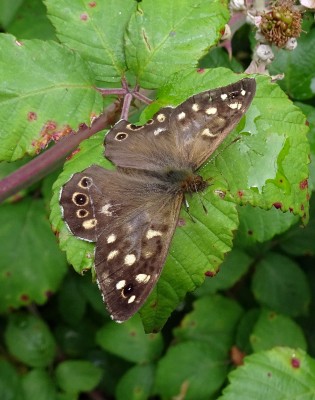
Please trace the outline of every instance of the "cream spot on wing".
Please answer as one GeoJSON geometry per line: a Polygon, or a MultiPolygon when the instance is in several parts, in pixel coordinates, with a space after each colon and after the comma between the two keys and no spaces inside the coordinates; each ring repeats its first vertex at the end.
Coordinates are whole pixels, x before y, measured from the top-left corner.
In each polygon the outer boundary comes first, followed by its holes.
{"type": "Polygon", "coordinates": [[[154,130],[154,135],[156,136],[160,134],[162,132],[166,130],[165,128],[158,128],[154,130]]]}
{"type": "Polygon", "coordinates": [[[156,116],[158,122],[164,122],[166,118],[165,114],[161,113],[162,114],[158,114],[157,117],[156,116]]]}
{"type": "Polygon", "coordinates": [[[137,296],[133,295],[128,299],[128,304],[133,303],[136,297],[137,296]]]}
{"type": "Polygon", "coordinates": [[[145,251],[143,255],[144,258],[146,259],[150,258],[153,254],[153,252],[149,251],[145,251]]]}
{"type": "Polygon", "coordinates": [[[146,234],[146,238],[149,239],[150,239],[157,236],[162,236],[162,232],[155,230],[149,229],[146,234]]]}
{"type": "Polygon", "coordinates": [[[116,241],[117,237],[115,234],[110,234],[107,238],[107,242],[108,244],[112,243],[116,241]]]}
{"type": "Polygon", "coordinates": [[[215,107],[210,107],[208,108],[207,108],[205,112],[206,112],[207,115],[213,115],[217,113],[217,108],[215,107]]]}
{"type": "Polygon", "coordinates": [[[113,213],[110,211],[109,210],[112,206],[112,204],[108,203],[109,204],[105,204],[104,207],[103,205],[100,211],[100,213],[101,213],[107,216],[112,216],[113,213]]]}
{"type": "Polygon", "coordinates": [[[83,222],[82,225],[84,228],[88,230],[94,228],[96,225],[97,224],[97,220],[94,218],[92,219],[90,219],[83,222]]]}
{"type": "Polygon", "coordinates": [[[219,134],[214,134],[210,132],[209,128],[207,128],[203,130],[201,134],[203,135],[201,136],[215,137],[219,134]]]}
{"type": "Polygon", "coordinates": [[[112,250],[108,255],[107,257],[107,261],[109,261],[116,257],[119,253],[119,251],[117,250],[112,250]]]}
{"type": "Polygon", "coordinates": [[[136,256],[133,254],[129,254],[125,256],[124,261],[125,265],[130,266],[134,264],[136,260],[136,256]]]}
{"type": "Polygon", "coordinates": [[[241,95],[244,96],[245,96],[246,92],[244,89],[241,91],[241,95]]]}
{"type": "Polygon", "coordinates": [[[227,99],[228,95],[226,94],[221,94],[221,98],[223,101],[227,99]]]}
{"type": "Polygon", "coordinates": [[[235,103],[231,103],[227,106],[229,106],[229,108],[234,109],[238,109],[238,110],[242,107],[242,103],[236,102],[235,103]]]}
{"type": "Polygon", "coordinates": [[[177,119],[179,120],[183,120],[186,116],[185,112],[180,112],[182,113],[178,114],[177,119]]]}
{"type": "Polygon", "coordinates": [[[126,280],[121,280],[117,282],[116,287],[117,290],[120,290],[124,288],[126,284],[126,280]]]}
{"type": "Polygon", "coordinates": [[[140,274],[136,275],[136,278],[135,278],[138,283],[146,283],[150,280],[151,276],[146,274],[140,274]]]}
{"type": "Polygon", "coordinates": [[[196,103],[195,102],[192,106],[192,110],[196,112],[199,111],[200,108],[198,104],[196,103]]]}

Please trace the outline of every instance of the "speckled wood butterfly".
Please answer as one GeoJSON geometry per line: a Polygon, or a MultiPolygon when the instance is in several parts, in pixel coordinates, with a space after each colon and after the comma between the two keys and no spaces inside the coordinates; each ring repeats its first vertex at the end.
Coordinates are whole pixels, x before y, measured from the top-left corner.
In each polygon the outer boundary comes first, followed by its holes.
{"type": "Polygon", "coordinates": [[[125,120],[121,120],[110,130],[105,139],[105,156],[117,166],[116,170],[108,170],[94,165],[75,175],[62,187],[60,202],[63,210],[63,217],[71,232],[76,236],[84,240],[96,242],[95,267],[98,284],[112,318],[117,321],[125,321],[138,311],[147,298],[160,276],[177,223],[181,206],[186,193],[193,193],[204,190],[209,184],[195,172],[209,157],[237,124],[250,105],[255,93],[256,84],[254,79],[246,78],[232,84],[200,93],[189,98],[177,107],[163,107],[145,125],[139,126],[134,125],[125,120]]]}

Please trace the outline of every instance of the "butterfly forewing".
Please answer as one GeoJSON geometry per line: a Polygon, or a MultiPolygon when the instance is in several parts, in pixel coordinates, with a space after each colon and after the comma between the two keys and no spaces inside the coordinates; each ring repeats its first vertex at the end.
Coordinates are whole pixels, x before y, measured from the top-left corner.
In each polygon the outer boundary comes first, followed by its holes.
{"type": "Polygon", "coordinates": [[[216,89],[203,92],[191,97],[176,107],[166,107],[159,110],[145,125],[137,126],[131,124],[124,120],[119,121],[105,137],[105,155],[117,166],[128,168],[134,168],[154,171],[169,168],[180,170],[187,168],[195,170],[207,159],[237,124],[250,105],[255,93],[256,84],[254,79],[246,78],[232,84],[216,89]]]}
{"type": "Polygon", "coordinates": [[[216,89],[203,92],[193,96],[177,107],[174,110],[170,118],[170,130],[176,137],[177,145],[182,151],[182,155],[186,160],[187,164],[194,170],[201,166],[218,147],[228,134],[233,130],[249,107],[254,96],[255,92],[256,84],[254,79],[246,78],[242,80],[227,86],[216,89]]]}

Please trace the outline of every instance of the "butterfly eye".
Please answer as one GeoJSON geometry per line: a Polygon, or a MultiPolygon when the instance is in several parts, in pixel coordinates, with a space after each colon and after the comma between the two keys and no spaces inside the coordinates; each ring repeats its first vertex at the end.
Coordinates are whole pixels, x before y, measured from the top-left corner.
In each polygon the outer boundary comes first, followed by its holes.
{"type": "Polygon", "coordinates": [[[128,136],[128,134],[123,132],[120,132],[116,134],[115,139],[119,141],[121,141],[125,140],[128,136]]]}
{"type": "Polygon", "coordinates": [[[80,187],[85,188],[89,188],[92,184],[92,179],[88,177],[84,177],[80,180],[79,185],[80,187]]]}
{"type": "Polygon", "coordinates": [[[83,206],[87,204],[88,204],[88,198],[85,194],[76,192],[77,193],[74,193],[72,197],[72,201],[77,205],[79,206],[83,206]]]}

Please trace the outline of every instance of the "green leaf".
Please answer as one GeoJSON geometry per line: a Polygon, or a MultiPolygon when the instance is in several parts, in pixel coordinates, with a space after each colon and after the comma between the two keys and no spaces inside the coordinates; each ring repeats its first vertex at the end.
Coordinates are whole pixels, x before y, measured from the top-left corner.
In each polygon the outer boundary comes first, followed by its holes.
{"type": "Polygon", "coordinates": [[[1,34],[0,39],[1,51],[7,56],[0,61],[0,74],[2,78],[0,88],[0,121],[2,128],[0,135],[1,142],[0,153],[0,160],[12,161],[22,157],[27,154],[34,155],[47,145],[52,138],[58,138],[69,133],[71,129],[77,129],[80,123],[85,123],[89,125],[92,117],[101,112],[102,108],[102,96],[94,89],[95,81],[88,67],[78,55],[54,42],[46,42],[37,40],[18,42],[13,36],[1,34]],[[12,115],[14,109],[14,117],[7,118],[12,115]]]}
{"type": "Polygon", "coordinates": [[[196,341],[188,341],[170,347],[164,357],[159,361],[157,369],[155,384],[155,391],[162,399],[181,398],[185,398],[185,400],[207,400],[216,393],[226,378],[227,366],[227,360],[222,358],[222,352],[216,348],[214,350],[208,343],[196,341]]]}
{"type": "Polygon", "coordinates": [[[194,310],[187,314],[182,321],[179,327],[174,329],[174,336],[179,340],[184,341],[191,340],[204,341],[208,343],[211,349],[215,349],[218,356],[221,353],[222,358],[227,357],[229,350],[233,343],[234,339],[234,333],[235,327],[241,316],[242,310],[240,306],[234,301],[218,295],[201,297],[193,303],[194,310]]]}
{"type": "Polygon", "coordinates": [[[261,313],[261,309],[253,308],[247,311],[242,317],[239,323],[237,328],[236,339],[236,346],[242,351],[246,353],[252,353],[253,350],[250,341],[250,336],[259,317],[261,313]]]}
{"type": "Polygon", "coordinates": [[[0,358],[0,380],[1,396],[1,400],[25,400],[23,394],[22,389],[21,380],[18,374],[12,365],[8,362],[0,358]]]}
{"type": "Polygon", "coordinates": [[[85,392],[93,390],[99,383],[101,379],[102,375],[102,370],[88,361],[80,360],[69,360],[60,363],[57,367],[55,373],[56,377],[56,381],[58,385],[62,390],[66,392],[73,393],[85,392]]]}
{"type": "Polygon", "coordinates": [[[246,248],[256,244],[257,243],[264,243],[273,238],[273,237],[286,231],[294,224],[299,221],[299,217],[289,212],[284,213],[275,208],[267,210],[259,208],[247,206],[242,206],[238,208],[240,223],[235,244],[242,248],[246,248]]]}
{"type": "Polygon", "coordinates": [[[1,0],[0,5],[0,25],[5,28],[6,28],[13,19],[19,8],[22,4],[24,0],[15,0],[13,3],[12,0],[1,0]]]}
{"type": "Polygon", "coordinates": [[[194,293],[194,295],[199,297],[208,294],[214,293],[220,290],[225,290],[230,288],[240,280],[241,278],[248,270],[252,261],[252,259],[244,252],[236,248],[234,248],[226,257],[221,265],[217,275],[208,277],[205,281],[194,293]]]}
{"type": "Polygon", "coordinates": [[[0,206],[0,240],[2,247],[0,262],[0,311],[5,311],[12,308],[17,308],[33,301],[39,304],[44,304],[53,292],[57,290],[66,272],[66,259],[59,249],[46,216],[46,212],[43,201],[27,199],[18,203],[12,204],[4,204],[0,206]]]}
{"type": "Polygon", "coordinates": [[[315,397],[315,360],[307,355],[303,350],[296,350],[288,348],[276,348],[271,350],[252,355],[245,358],[245,365],[238,368],[229,375],[230,384],[224,391],[219,400],[263,400],[270,399],[274,400],[293,399],[313,400],[315,397]]]}
{"type": "Polygon", "coordinates": [[[122,377],[117,386],[116,391],[116,400],[147,400],[151,393],[153,385],[154,380],[155,368],[151,363],[147,365],[137,365],[129,369],[127,373],[122,377]]]}
{"type": "Polygon", "coordinates": [[[80,285],[76,276],[68,275],[64,281],[62,287],[58,294],[58,306],[60,314],[65,322],[72,326],[78,324],[79,321],[82,320],[86,310],[86,301],[84,297],[80,291],[79,286],[80,285]]]}
{"type": "Polygon", "coordinates": [[[281,313],[291,316],[296,316],[305,314],[309,305],[311,298],[310,289],[305,274],[295,262],[288,258],[276,253],[269,253],[257,264],[252,283],[252,291],[257,301],[264,306],[281,313]]]}
{"type": "Polygon", "coordinates": [[[25,0],[22,5],[19,9],[13,21],[7,26],[6,31],[12,34],[20,39],[33,39],[52,40],[56,39],[54,28],[49,20],[46,15],[47,11],[42,1],[43,0],[25,0]]]}
{"type": "Polygon", "coordinates": [[[279,81],[279,85],[284,89],[289,97],[300,100],[304,100],[313,98],[315,93],[314,81],[315,75],[315,59],[313,50],[315,45],[315,29],[312,29],[310,32],[302,34],[298,41],[298,45],[294,51],[280,50],[275,50],[275,59],[270,65],[268,69],[273,76],[279,73],[284,74],[284,80],[279,81]]]}
{"type": "Polygon", "coordinates": [[[8,324],[5,331],[5,341],[9,351],[13,356],[27,365],[34,367],[44,367],[50,365],[54,358],[56,350],[56,346],[54,338],[45,322],[39,318],[29,314],[21,313],[10,315],[8,324]]]}
{"type": "Polygon", "coordinates": [[[250,339],[252,347],[255,352],[270,349],[277,346],[284,346],[306,350],[307,348],[307,344],[302,329],[291,319],[285,316],[276,314],[275,312],[264,310],[261,313],[253,329],[250,339]]]}
{"type": "Polygon", "coordinates": [[[111,353],[131,362],[140,363],[153,361],[161,354],[163,347],[163,340],[161,334],[150,334],[146,335],[143,330],[143,327],[138,316],[136,315],[122,325],[112,322],[106,324],[97,332],[96,339],[97,343],[104,349],[111,353]]]}
{"type": "Polygon", "coordinates": [[[306,227],[302,227],[299,225],[297,225],[290,230],[285,233],[281,238],[280,246],[282,250],[291,255],[300,256],[308,255],[309,256],[314,256],[315,252],[315,239],[314,241],[315,233],[315,197],[312,195],[310,202],[310,221],[306,227]]]}
{"type": "Polygon", "coordinates": [[[95,337],[94,339],[96,329],[88,319],[83,319],[81,322],[72,328],[66,325],[59,325],[55,328],[55,332],[56,338],[61,349],[66,356],[77,358],[86,356],[87,352],[95,347],[95,337]]]}
{"type": "Polygon", "coordinates": [[[36,399],[45,400],[56,400],[57,391],[54,382],[46,371],[41,369],[35,369],[28,372],[25,376],[24,374],[22,382],[24,395],[24,400],[32,400],[36,399]]]}
{"type": "Polygon", "coordinates": [[[55,27],[60,41],[76,51],[89,63],[93,70],[97,80],[108,82],[119,82],[126,69],[123,36],[128,22],[137,5],[136,1],[114,0],[82,2],[81,0],[44,0],[48,10],[48,16],[55,27]]]}
{"type": "Polygon", "coordinates": [[[210,68],[225,67],[230,69],[235,72],[239,73],[243,73],[243,68],[241,64],[234,58],[230,59],[229,55],[225,49],[221,47],[214,47],[200,60],[199,65],[200,68],[210,68]]]}
{"type": "Polygon", "coordinates": [[[142,87],[151,88],[157,87],[169,76],[175,72],[197,67],[199,58],[204,55],[207,49],[217,43],[221,35],[220,31],[228,21],[229,16],[226,4],[218,0],[174,0],[159,2],[152,0],[144,0],[138,4],[137,12],[133,14],[128,25],[125,38],[126,42],[126,56],[128,67],[138,79],[142,87]]]}

